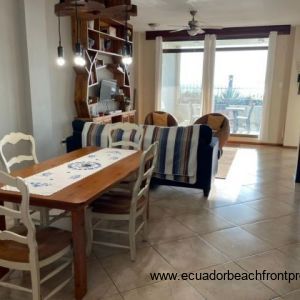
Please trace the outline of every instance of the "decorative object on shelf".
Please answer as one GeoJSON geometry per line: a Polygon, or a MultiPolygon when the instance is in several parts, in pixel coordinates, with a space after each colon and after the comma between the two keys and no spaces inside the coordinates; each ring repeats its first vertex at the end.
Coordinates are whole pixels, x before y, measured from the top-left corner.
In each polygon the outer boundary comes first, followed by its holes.
{"type": "Polygon", "coordinates": [[[88,28],[93,29],[94,29],[94,20],[90,20],[89,22],[88,20],[88,28]]]}
{"type": "Polygon", "coordinates": [[[115,37],[117,36],[116,32],[116,28],[111,26],[109,26],[108,29],[108,34],[115,37]]]}
{"type": "Polygon", "coordinates": [[[60,16],[58,16],[58,27],[59,41],[59,45],[57,49],[58,53],[58,56],[56,61],[59,66],[61,66],[65,65],[64,52],[64,51],[61,40],[61,31],[60,16]]]}
{"type": "Polygon", "coordinates": [[[105,51],[109,51],[112,45],[112,43],[110,39],[104,39],[104,49],[105,51]]]}
{"type": "Polygon", "coordinates": [[[132,50],[130,42],[129,44],[128,29],[128,21],[127,23],[128,15],[128,8],[126,5],[125,9],[125,13],[126,17],[125,22],[125,28],[124,32],[125,38],[125,43],[123,47],[122,54],[123,56],[122,61],[125,66],[131,64],[133,60],[132,59],[132,50]]]}
{"type": "Polygon", "coordinates": [[[89,48],[93,48],[95,44],[95,40],[94,40],[90,38],[89,39],[89,48]]]}
{"type": "Polygon", "coordinates": [[[78,8],[78,1],[81,1],[79,0],[75,0],[75,10],[76,28],[76,38],[77,36],[75,47],[75,51],[74,62],[76,66],[80,66],[81,67],[85,66],[86,62],[84,56],[81,44],[79,41],[79,27],[78,8]]]}

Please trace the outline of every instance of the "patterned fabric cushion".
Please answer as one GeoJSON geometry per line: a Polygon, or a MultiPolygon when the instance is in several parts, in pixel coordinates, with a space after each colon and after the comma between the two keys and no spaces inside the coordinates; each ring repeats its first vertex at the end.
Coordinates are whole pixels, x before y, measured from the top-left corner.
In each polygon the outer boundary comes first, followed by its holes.
{"type": "Polygon", "coordinates": [[[161,126],[165,127],[168,126],[168,115],[164,113],[157,113],[153,112],[152,114],[153,120],[153,124],[156,126],[161,126]]]}
{"type": "Polygon", "coordinates": [[[215,131],[219,131],[221,127],[224,120],[224,117],[223,116],[219,116],[209,115],[208,118],[207,125],[211,127],[211,129],[215,131]]]}

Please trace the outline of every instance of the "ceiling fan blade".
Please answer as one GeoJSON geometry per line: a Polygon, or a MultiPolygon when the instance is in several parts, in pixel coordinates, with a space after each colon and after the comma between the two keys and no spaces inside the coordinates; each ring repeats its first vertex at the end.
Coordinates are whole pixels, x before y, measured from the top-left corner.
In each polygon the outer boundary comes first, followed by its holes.
{"type": "Polygon", "coordinates": [[[225,27],[220,26],[216,26],[204,25],[206,26],[201,26],[202,29],[213,29],[220,30],[224,28],[225,27]]]}
{"type": "Polygon", "coordinates": [[[170,33],[173,33],[183,31],[188,29],[186,28],[181,28],[179,29],[170,31],[170,33]]]}
{"type": "Polygon", "coordinates": [[[185,25],[165,25],[169,27],[182,28],[189,28],[189,26],[185,25]]]}

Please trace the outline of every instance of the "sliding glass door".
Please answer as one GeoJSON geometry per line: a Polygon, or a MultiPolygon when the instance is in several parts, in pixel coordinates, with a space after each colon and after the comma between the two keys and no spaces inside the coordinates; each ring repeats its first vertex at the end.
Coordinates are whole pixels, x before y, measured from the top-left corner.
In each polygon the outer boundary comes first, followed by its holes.
{"type": "Polygon", "coordinates": [[[217,41],[217,48],[215,62],[214,95],[214,111],[226,114],[230,121],[231,133],[234,134],[255,136],[259,135],[261,122],[264,92],[268,50],[268,39],[248,39],[246,40],[231,40],[217,41]]]}
{"type": "Polygon", "coordinates": [[[178,121],[180,125],[187,125],[192,124],[195,120],[201,116],[202,79],[203,63],[203,42],[196,41],[198,42],[172,42],[164,43],[163,48],[162,82],[161,105],[161,110],[168,112],[174,115],[178,121]]]}

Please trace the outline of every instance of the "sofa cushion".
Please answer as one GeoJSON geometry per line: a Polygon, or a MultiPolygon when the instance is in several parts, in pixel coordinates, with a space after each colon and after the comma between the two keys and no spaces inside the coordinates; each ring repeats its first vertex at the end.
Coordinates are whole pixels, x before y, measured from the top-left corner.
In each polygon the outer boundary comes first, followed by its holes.
{"type": "Polygon", "coordinates": [[[219,131],[223,123],[224,119],[224,117],[222,116],[208,115],[207,125],[210,126],[213,131],[219,131]]]}
{"type": "Polygon", "coordinates": [[[168,126],[168,115],[164,113],[159,113],[153,112],[152,115],[153,121],[153,125],[157,126],[161,126],[164,127],[168,126]]]}

